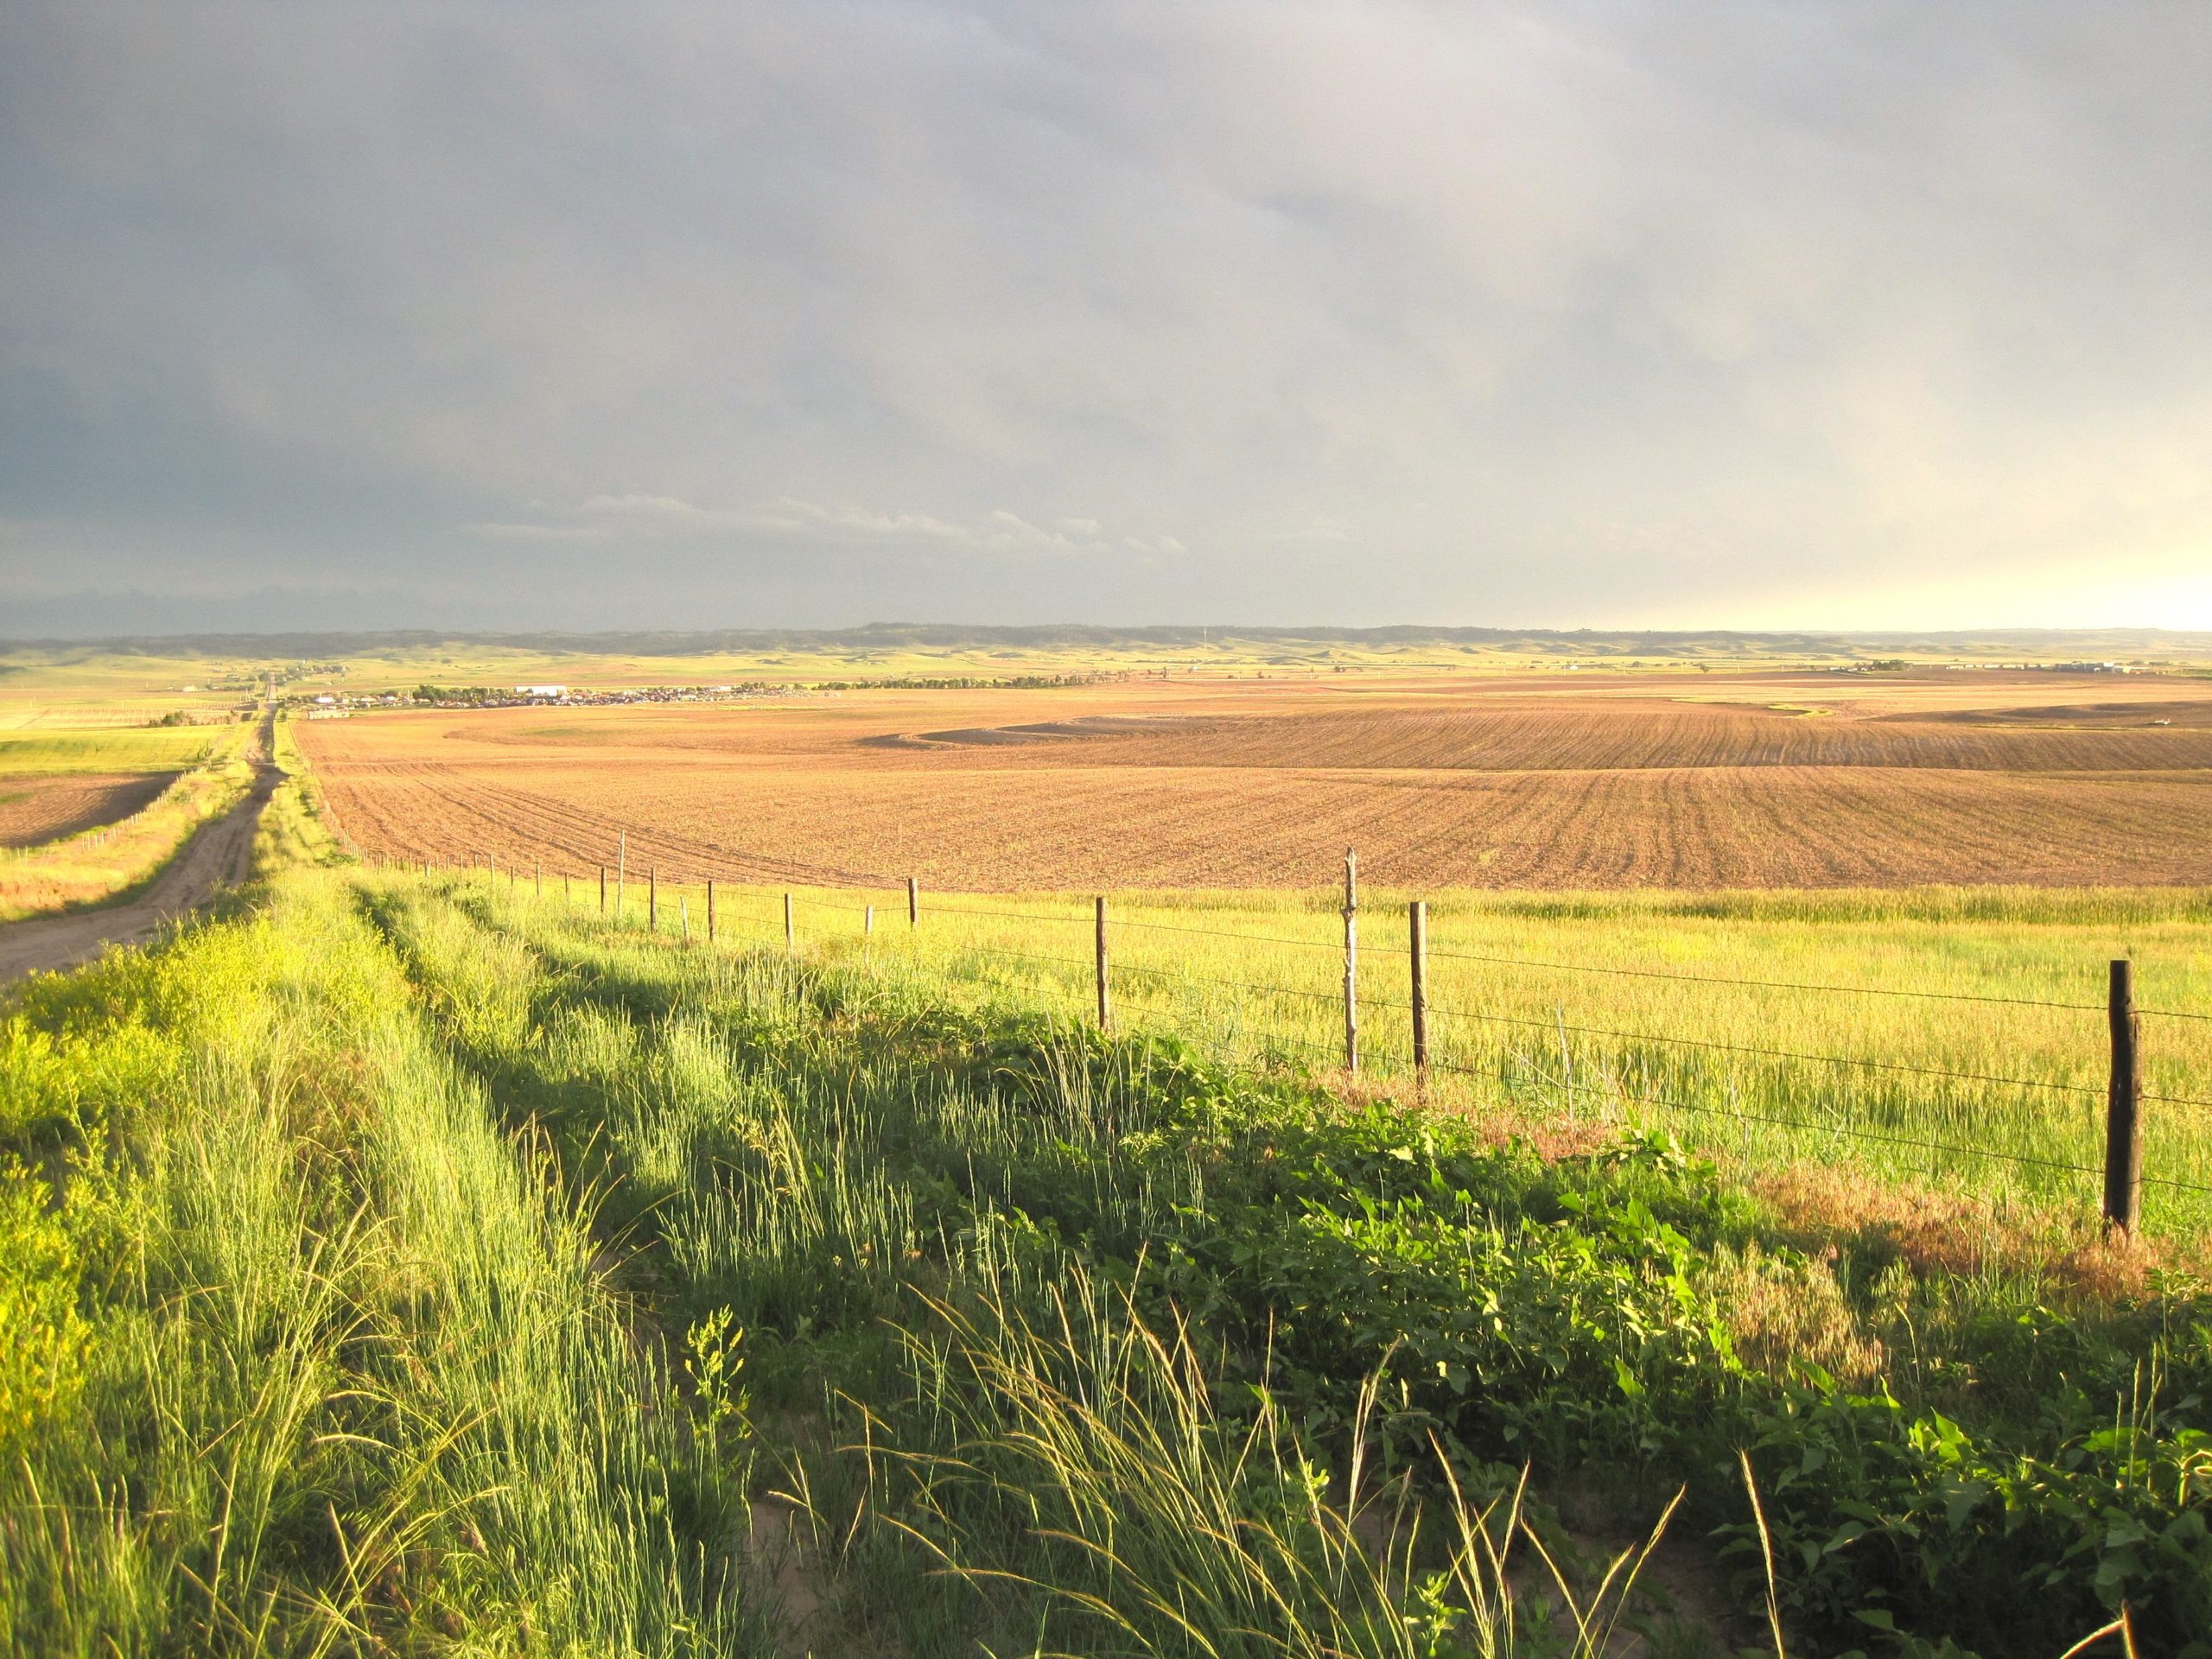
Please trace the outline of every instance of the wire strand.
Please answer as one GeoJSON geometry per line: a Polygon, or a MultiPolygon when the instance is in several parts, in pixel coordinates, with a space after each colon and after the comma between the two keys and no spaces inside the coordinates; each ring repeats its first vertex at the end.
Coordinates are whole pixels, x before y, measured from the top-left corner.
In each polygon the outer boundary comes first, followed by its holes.
{"type": "Polygon", "coordinates": [[[1441,1007],[1431,1005],[1431,1011],[1450,1018],[1590,1036],[1842,1066],[1858,1066],[1936,1078],[2042,1089],[2097,1096],[2105,1090],[2088,1085],[1969,1072],[1853,1057],[1816,1054],[1701,1039],[1638,1033],[1441,1007]]]}
{"type": "Polygon", "coordinates": [[[1679,971],[1580,964],[1431,949],[1426,953],[1430,959],[1463,961],[1551,970],[1728,985],[1745,988],[1860,995],[1874,995],[2101,1013],[2106,1011],[2103,1004],[2081,1004],[2036,999],[1982,995],[1979,994],[1914,990],[1891,987],[1859,987],[1807,982],[1764,981],[1736,976],[1684,973],[1679,971]]]}

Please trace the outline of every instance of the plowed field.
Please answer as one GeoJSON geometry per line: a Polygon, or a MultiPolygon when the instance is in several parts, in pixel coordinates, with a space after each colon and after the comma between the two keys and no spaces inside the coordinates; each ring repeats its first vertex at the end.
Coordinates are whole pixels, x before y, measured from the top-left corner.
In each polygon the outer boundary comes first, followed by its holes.
{"type": "Polygon", "coordinates": [[[27,848],[130,816],[160,795],[174,774],[157,772],[114,775],[54,774],[0,776],[0,847],[27,848]]]}
{"type": "Polygon", "coordinates": [[[2001,882],[2058,885],[2212,883],[2212,682],[1974,671],[1898,677],[1785,674],[1142,683],[1031,691],[870,691],[735,706],[405,713],[296,728],[339,823],[362,849],[406,857],[483,855],[579,872],[611,861],[624,834],[632,870],[796,880],[920,879],[962,889],[1304,885],[1325,878],[1349,843],[1376,880],[1410,887],[1750,887],[2001,882]]]}

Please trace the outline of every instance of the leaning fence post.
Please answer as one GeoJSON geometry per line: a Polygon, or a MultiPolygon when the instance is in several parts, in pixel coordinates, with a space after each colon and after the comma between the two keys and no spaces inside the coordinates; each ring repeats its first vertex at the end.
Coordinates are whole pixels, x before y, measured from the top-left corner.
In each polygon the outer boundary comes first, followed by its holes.
{"type": "Polygon", "coordinates": [[[1344,930],[1344,1011],[1345,1070],[1357,1072],[1359,1062],[1357,986],[1357,902],[1356,849],[1348,849],[1344,860],[1344,901],[1343,910],[1344,930]]]}
{"type": "Polygon", "coordinates": [[[795,931],[792,895],[787,891],[783,894],[784,913],[787,953],[795,949],[795,931]]]}
{"type": "Polygon", "coordinates": [[[706,922],[707,942],[711,945],[715,943],[716,936],[716,918],[714,880],[712,877],[707,877],[705,886],[706,922]]]}
{"type": "Polygon", "coordinates": [[[1426,901],[1416,899],[1409,902],[1408,915],[1413,1060],[1417,1071],[1425,1079],[1429,1063],[1426,975],[1426,901]]]}
{"type": "Polygon", "coordinates": [[[910,928],[918,925],[918,886],[917,878],[910,876],[906,882],[910,928]]]}
{"type": "Polygon", "coordinates": [[[2103,1213],[2107,1224],[2132,1235],[2139,1230],[2140,1220],[2143,1149],[2139,1038],[2139,1019],[2133,1002],[2131,960],[2118,959],[2110,963],[2108,1004],[2111,1061],[2108,1095],[2103,1213]]]}
{"type": "Polygon", "coordinates": [[[1110,1030],[1110,1017],[1107,922],[1107,901],[1103,894],[1095,899],[1095,950],[1097,1025],[1102,1033],[1110,1030]]]}

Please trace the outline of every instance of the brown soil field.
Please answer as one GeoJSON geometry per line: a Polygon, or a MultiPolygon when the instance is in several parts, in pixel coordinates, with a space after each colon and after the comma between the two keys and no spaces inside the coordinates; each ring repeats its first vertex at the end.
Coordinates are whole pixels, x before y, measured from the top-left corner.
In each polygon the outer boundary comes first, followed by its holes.
{"type": "Polygon", "coordinates": [[[134,813],[157,798],[174,779],[174,772],[121,774],[50,774],[0,775],[0,848],[26,848],[116,821],[134,813]]]}
{"type": "Polygon", "coordinates": [[[1325,880],[1350,844],[1376,880],[1411,887],[1747,887],[1998,882],[2051,885],[2212,883],[2212,680],[1984,671],[1891,676],[1779,673],[1174,680],[1042,690],[871,690],[728,705],[408,712],[296,728],[338,823],[363,850],[404,857],[484,855],[582,873],[612,859],[618,833],[627,833],[631,867],[689,879],[890,881],[912,873],[930,886],[971,889],[1307,885],[1325,880]]]}

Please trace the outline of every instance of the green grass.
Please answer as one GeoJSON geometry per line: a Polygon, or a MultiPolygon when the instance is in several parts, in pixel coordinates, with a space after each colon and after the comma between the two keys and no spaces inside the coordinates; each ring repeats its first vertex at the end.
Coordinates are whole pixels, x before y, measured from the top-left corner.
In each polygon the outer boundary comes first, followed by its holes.
{"type": "MultiPolygon", "coordinates": [[[[1593,1653],[1615,1617],[1678,1656],[1761,1640],[1768,1579],[1738,1459],[1749,1452],[1773,1542],[1773,1586],[1797,1653],[2056,1652],[2127,1603],[2147,1651],[2198,1654],[2212,1614],[2211,1301],[2177,1276],[2103,1297],[2032,1255],[1930,1265],[1876,1228],[1815,1238],[1648,1122],[1626,1116],[1580,1154],[1549,1160],[1461,1118],[1381,1102],[1351,1107],[1295,1077],[1140,1027],[1102,1039],[1052,986],[1002,981],[957,944],[753,942],[693,949],[477,880],[381,876],[343,867],[274,874],[259,899],[170,944],[15,992],[0,1023],[0,1627],[10,1651],[1431,1655],[1593,1653]],[[1657,1525],[1682,1492],[1669,1532],[1731,1626],[1606,1565],[1657,1525]]],[[[266,830],[272,870],[328,847],[295,785],[266,830]]],[[[1498,1103],[1548,1109],[1541,1080],[1497,1079],[1498,1103]]]]}
{"type": "Polygon", "coordinates": [[[229,734],[226,728],[184,728],[100,729],[79,732],[0,732],[0,775],[183,771],[204,761],[229,734]]]}
{"type": "Polygon", "coordinates": [[[0,1413],[15,1432],[0,1473],[4,1541],[0,1640],[10,1652],[346,1651],[458,1637],[491,1647],[667,1653],[719,1651],[737,1616],[716,1556],[734,1474],[702,1461],[660,1360],[633,1345],[624,1308],[594,1270],[588,1218],[499,1126],[483,1094],[427,1039],[391,957],[334,887],[296,888],[273,914],[206,928],[155,959],[126,955],[21,992],[10,1024],[4,1116],[15,1214],[65,1201],[33,1264],[21,1318],[35,1358],[0,1413]],[[76,1292],[58,1312],[49,1287],[75,1276],[76,1292]]]}
{"type": "MultiPolygon", "coordinates": [[[[1758,893],[1440,894],[1427,900],[1432,1057],[1440,1092],[1472,1108],[1599,1123],[1657,1122],[1743,1174],[1785,1163],[1820,1166],[2038,1209],[2095,1213],[2109,1055],[2104,1004],[2108,962],[2132,957],[2141,1007],[2198,1017],[2144,1016],[2144,1070],[2146,1107],[2146,1225],[2171,1236],[2212,1226],[2212,1194],[2159,1183],[2212,1187],[2212,897],[2200,889],[2065,890],[2020,888],[1758,893]]],[[[1342,1063],[1341,894],[1163,892],[1113,894],[1109,919],[1115,1005],[1131,1027],[1174,1031],[1228,1060],[1325,1071],[1342,1063]]],[[[904,964],[969,983],[1007,988],[1075,1018],[1093,1006],[1093,918],[1089,895],[924,895],[924,926],[910,931],[904,893],[804,889],[795,894],[795,926],[809,950],[904,964]]],[[[1411,1059],[1406,894],[1368,890],[1360,920],[1363,1068],[1385,1089],[1407,1087],[1411,1059]]],[[[782,893],[717,887],[717,922],[726,939],[781,944],[782,893]]],[[[704,934],[704,889],[660,884],[658,926],[704,934]]],[[[596,913],[597,887],[550,880],[545,894],[596,913]]],[[[621,898],[626,924],[647,925],[645,885],[632,879],[621,898]]]]}

